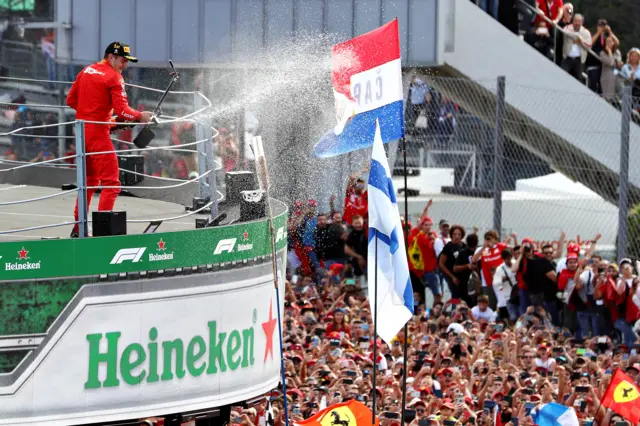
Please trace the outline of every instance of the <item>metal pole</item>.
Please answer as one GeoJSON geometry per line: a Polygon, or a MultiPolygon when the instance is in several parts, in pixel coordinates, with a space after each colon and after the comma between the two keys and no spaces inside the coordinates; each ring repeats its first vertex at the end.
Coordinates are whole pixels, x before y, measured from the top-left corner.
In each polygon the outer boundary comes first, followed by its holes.
{"type": "Polygon", "coordinates": [[[502,195],[503,173],[503,153],[504,149],[503,128],[503,123],[505,111],[505,76],[499,76],[497,82],[496,105],[496,118],[494,148],[494,178],[493,185],[494,189],[493,200],[493,227],[501,236],[502,220],[502,195]]]}
{"type": "Polygon", "coordinates": [[[75,124],[75,133],[76,151],[77,155],[76,160],[77,182],[77,188],[78,194],[77,198],[78,206],[78,218],[79,238],[84,238],[88,236],[88,223],[87,218],[88,214],[87,197],[86,192],[87,188],[86,177],[86,165],[85,142],[84,144],[85,137],[84,133],[85,129],[83,120],[78,120],[75,124]]]}
{"type": "Polygon", "coordinates": [[[555,64],[556,62],[558,53],[556,48],[557,44],[558,30],[557,25],[553,25],[553,53],[553,60],[555,64]]]}
{"type": "MultiPolygon", "coordinates": [[[[372,404],[372,425],[376,425],[376,410],[377,388],[377,380],[376,382],[377,374],[377,339],[378,295],[377,296],[378,288],[378,267],[377,263],[378,247],[378,236],[374,234],[375,240],[374,244],[375,248],[374,263],[375,261],[374,280],[374,301],[373,324],[374,328],[373,333],[373,354],[372,385],[373,389],[372,404]]],[[[373,232],[377,234],[377,230],[371,228],[368,232],[373,232]]]]}
{"type": "MultiPolygon", "coordinates": [[[[197,145],[199,180],[199,185],[200,197],[212,202],[210,209],[212,220],[218,216],[217,187],[215,164],[214,150],[212,137],[213,135],[211,118],[206,116],[196,117],[196,139],[205,141],[197,145]],[[209,174],[205,175],[209,170],[209,174]]],[[[196,111],[204,107],[204,99],[198,91],[194,95],[194,105],[196,111]]]]}
{"type": "MultiPolygon", "coordinates": [[[[61,124],[65,122],[66,108],[58,108],[58,137],[59,135],[58,144],[58,157],[62,158],[66,152],[65,145],[66,127],[61,124]]],[[[64,85],[60,85],[58,92],[58,103],[61,107],[65,105],[65,92],[64,85]]]]}
{"type": "MultiPolygon", "coordinates": [[[[405,244],[404,250],[407,251],[408,245],[408,225],[409,221],[408,204],[408,180],[406,140],[403,136],[401,140],[402,145],[403,155],[404,192],[404,217],[405,217],[403,233],[405,244]]],[[[403,356],[402,394],[401,401],[402,405],[401,410],[401,424],[405,423],[406,406],[407,378],[408,339],[408,323],[405,323],[404,327],[403,356]]]]}
{"type": "Polygon", "coordinates": [[[244,171],[247,167],[246,156],[246,144],[249,142],[245,140],[245,126],[246,112],[245,108],[241,108],[238,114],[237,136],[239,151],[239,163],[244,171]]]}
{"type": "Polygon", "coordinates": [[[31,71],[32,78],[36,79],[38,78],[37,71],[38,67],[37,66],[37,60],[36,55],[40,54],[39,53],[37,47],[38,46],[34,43],[32,46],[31,51],[31,71]]]}
{"type": "Polygon", "coordinates": [[[270,242],[272,250],[272,265],[274,284],[277,301],[277,311],[281,370],[282,389],[285,414],[285,426],[289,426],[289,418],[286,397],[287,393],[283,345],[282,322],[280,303],[280,283],[278,278],[276,236],[273,220],[273,213],[270,195],[270,191],[271,187],[269,174],[261,138],[256,136],[254,146],[254,153],[256,164],[257,175],[266,199],[268,219],[270,235],[270,242]]]}
{"type": "Polygon", "coordinates": [[[212,137],[211,119],[206,119],[203,133],[205,142],[203,143],[206,163],[205,168],[210,172],[206,177],[206,183],[207,195],[212,203],[210,208],[211,212],[211,219],[217,218],[218,214],[217,184],[214,148],[212,137]]]}
{"type": "MultiPolygon", "coordinates": [[[[202,198],[207,199],[208,192],[205,173],[206,173],[208,165],[207,155],[204,142],[197,144],[197,159],[199,179],[199,197],[202,198]]],[[[205,139],[204,127],[201,120],[196,120],[195,132],[197,141],[205,139]]],[[[196,111],[203,107],[203,100],[197,91],[194,95],[194,111],[196,111]]]]}
{"type": "Polygon", "coordinates": [[[629,167],[630,124],[632,117],[632,89],[630,85],[623,89],[622,104],[621,138],[620,153],[619,190],[618,243],[617,252],[619,261],[623,258],[627,257],[628,231],[628,224],[627,220],[628,212],[629,167]]]}

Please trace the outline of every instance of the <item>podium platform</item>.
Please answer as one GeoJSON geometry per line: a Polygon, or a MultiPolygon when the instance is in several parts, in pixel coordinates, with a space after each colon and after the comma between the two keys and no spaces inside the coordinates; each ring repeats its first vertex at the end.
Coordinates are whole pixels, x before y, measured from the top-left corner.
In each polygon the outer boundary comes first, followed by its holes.
{"type": "MultiPolygon", "coordinates": [[[[34,202],[9,205],[0,205],[0,242],[11,241],[24,241],[47,238],[68,238],[71,231],[72,225],[6,234],[2,232],[32,227],[42,226],[73,221],[73,212],[77,192],[73,191],[60,196],[34,202]]],[[[186,210],[183,205],[169,202],[126,196],[119,196],[114,209],[127,211],[127,220],[149,219],[149,221],[184,215],[186,210]]],[[[61,192],[61,189],[24,185],[0,184],[0,204],[34,198],[44,197],[61,192]]],[[[199,217],[207,217],[207,215],[194,214],[180,219],[163,222],[157,232],[171,232],[195,229],[195,219],[199,217]]],[[[142,223],[127,223],[128,234],[140,234],[146,229],[148,222],[142,223]]],[[[95,194],[91,204],[92,209],[97,209],[100,194],[95,194]]]]}

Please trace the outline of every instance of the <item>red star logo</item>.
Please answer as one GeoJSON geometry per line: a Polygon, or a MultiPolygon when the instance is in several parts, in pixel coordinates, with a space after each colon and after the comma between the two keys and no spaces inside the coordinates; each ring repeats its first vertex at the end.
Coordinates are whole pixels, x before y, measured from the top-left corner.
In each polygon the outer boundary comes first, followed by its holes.
{"type": "Polygon", "coordinates": [[[158,246],[158,250],[165,250],[165,246],[166,244],[161,238],[160,240],[157,244],[158,246]]]}
{"type": "Polygon", "coordinates": [[[249,234],[246,230],[243,234],[243,238],[245,241],[248,240],[249,236],[249,234]]]}
{"type": "Polygon", "coordinates": [[[273,359],[273,339],[274,331],[276,327],[277,323],[277,319],[273,318],[272,305],[272,299],[270,303],[269,314],[269,318],[267,322],[262,323],[262,327],[265,333],[266,337],[265,353],[263,362],[266,363],[267,358],[270,353],[272,361],[273,359]]]}
{"type": "Polygon", "coordinates": [[[24,247],[18,252],[19,256],[19,259],[27,259],[27,254],[28,256],[29,251],[25,250],[24,247]]]}

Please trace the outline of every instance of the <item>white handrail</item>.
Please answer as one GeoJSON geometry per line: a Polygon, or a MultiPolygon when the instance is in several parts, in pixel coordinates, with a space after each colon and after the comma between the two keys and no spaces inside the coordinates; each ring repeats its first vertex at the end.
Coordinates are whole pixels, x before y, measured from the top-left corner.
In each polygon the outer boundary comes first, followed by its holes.
{"type": "MultiPolygon", "coordinates": [[[[187,180],[154,176],[141,172],[129,170],[122,170],[126,173],[167,182],[172,184],[158,187],[142,186],[87,186],[82,190],[111,189],[128,189],[161,190],[181,187],[195,183],[202,183],[204,178],[222,167],[214,158],[214,167],[195,177],[187,180]]],[[[185,144],[170,146],[137,148],[85,153],[84,156],[107,154],[128,154],[147,151],[170,151],[194,153],[203,153],[198,150],[187,148],[206,143],[212,143],[213,138],[217,137],[220,133],[212,126],[212,136],[185,144]]],[[[184,122],[197,123],[201,118],[206,118],[212,106],[211,101],[199,91],[171,91],[168,93],[177,94],[194,95],[202,98],[205,106],[182,117],[166,116],[157,119],[157,123],[130,123],[136,126],[143,126],[155,124],[160,125],[184,122]]],[[[1,132],[0,136],[14,136],[34,138],[75,139],[75,136],[62,135],[58,136],[33,134],[34,131],[76,124],[82,120],[74,120],[60,123],[42,124],[22,127],[5,132],[1,132]]],[[[11,172],[30,167],[42,166],[47,167],[76,167],[63,163],[67,160],[78,158],[80,154],[76,154],[34,163],[8,160],[0,160],[0,162],[12,166],[1,172],[11,172]]],[[[81,189],[72,189],[29,199],[0,202],[0,206],[14,205],[45,200],[76,192],[81,189]]],[[[212,200],[204,206],[196,210],[176,216],[160,219],[137,219],[126,221],[132,223],[143,223],[155,220],[171,221],[197,214],[210,207],[216,202],[212,200]]],[[[63,223],[37,226],[6,231],[0,231],[0,235],[77,224],[79,221],[68,221],[63,223]]],[[[60,110],[72,108],[62,105],[30,104],[23,104],[11,102],[0,102],[0,106],[23,106],[29,108],[55,108],[60,110]]],[[[0,80],[49,83],[69,85],[73,82],[41,80],[37,79],[25,79],[10,77],[0,77],[0,80]]],[[[110,121],[104,122],[84,120],[83,122],[90,125],[102,125],[115,126],[125,124],[110,121]]],[[[128,83],[127,86],[163,94],[163,90],[128,83]]],[[[134,143],[111,137],[112,141],[134,145],[134,143]]],[[[216,191],[217,202],[223,198],[223,193],[216,191]]]]}
{"type": "Polygon", "coordinates": [[[132,188],[139,189],[152,190],[169,189],[173,189],[181,187],[200,180],[201,178],[206,176],[212,172],[212,170],[207,170],[205,173],[189,180],[183,181],[178,184],[159,187],[132,186],[87,186],[86,189],[128,189],[132,188]]]}

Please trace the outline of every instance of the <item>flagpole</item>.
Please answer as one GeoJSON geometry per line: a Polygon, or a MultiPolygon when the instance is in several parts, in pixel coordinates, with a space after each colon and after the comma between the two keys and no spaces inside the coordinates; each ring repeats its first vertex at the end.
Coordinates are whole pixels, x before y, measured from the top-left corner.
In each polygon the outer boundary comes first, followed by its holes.
{"type": "Polygon", "coordinates": [[[373,324],[374,328],[373,335],[374,339],[373,344],[373,365],[372,374],[373,376],[372,381],[373,387],[372,410],[372,425],[376,425],[376,410],[377,388],[376,378],[377,366],[377,330],[378,296],[378,243],[377,230],[372,230],[376,233],[375,238],[375,254],[374,259],[375,263],[374,278],[374,295],[373,324]]]}
{"type": "MultiPolygon", "coordinates": [[[[403,231],[405,244],[405,250],[407,250],[408,244],[408,225],[409,221],[408,208],[408,187],[407,164],[406,141],[404,135],[401,139],[403,155],[404,192],[404,211],[405,223],[403,231]]],[[[402,405],[401,412],[401,424],[404,424],[404,422],[406,411],[407,376],[408,341],[408,322],[404,324],[403,359],[402,392],[402,396],[401,401],[402,405]]],[[[426,299],[425,301],[425,308],[426,306],[426,299]]]]}
{"type": "Polygon", "coordinates": [[[280,297],[279,284],[277,274],[277,254],[275,240],[275,231],[273,223],[273,214],[269,197],[270,193],[270,182],[266,160],[263,149],[261,137],[259,135],[253,139],[255,147],[251,146],[256,161],[258,182],[261,190],[263,190],[266,200],[272,257],[272,270],[277,302],[277,317],[280,357],[281,378],[282,382],[283,402],[283,406],[285,413],[285,426],[289,426],[289,416],[287,398],[285,367],[283,347],[282,320],[280,305],[280,297]]]}

